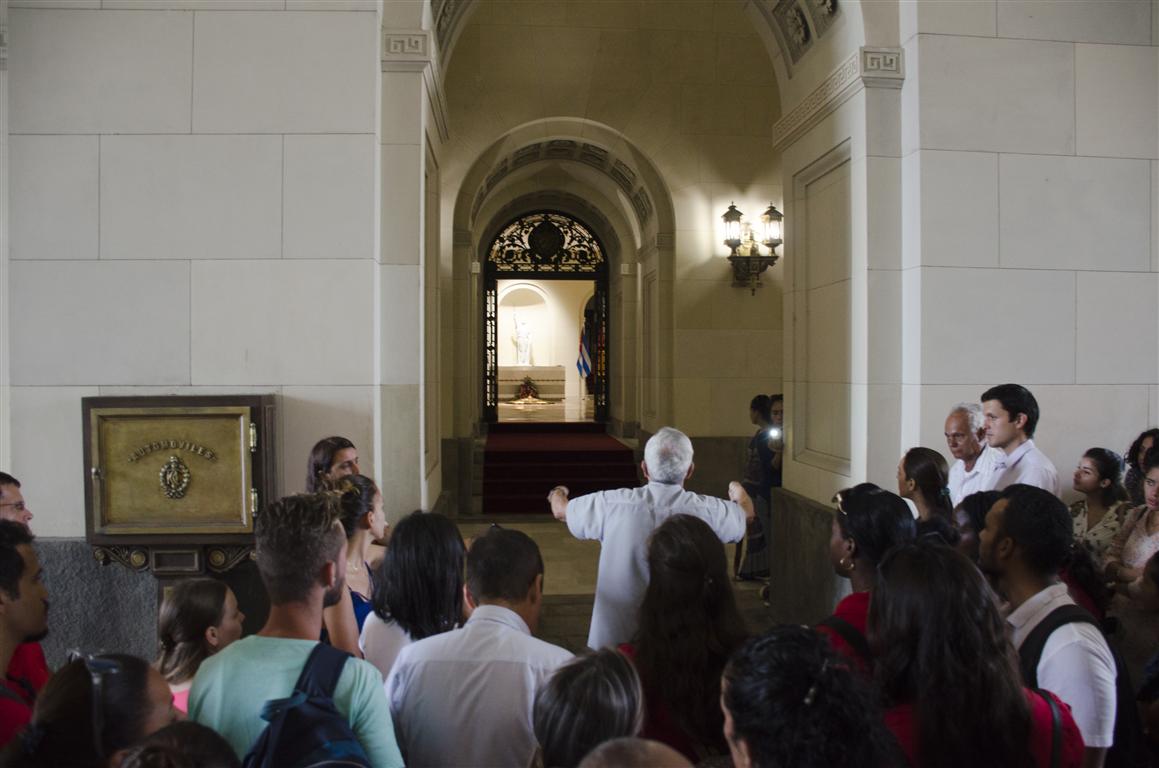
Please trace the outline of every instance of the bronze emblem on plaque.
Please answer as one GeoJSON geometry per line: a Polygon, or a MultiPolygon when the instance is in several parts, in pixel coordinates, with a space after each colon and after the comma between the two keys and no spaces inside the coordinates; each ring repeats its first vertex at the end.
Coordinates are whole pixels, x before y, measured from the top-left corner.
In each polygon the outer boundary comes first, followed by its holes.
{"type": "Polygon", "coordinates": [[[184,497],[191,481],[191,473],[188,467],[181,459],[173,454],[163,466],[159,474],[162,491],[169,499],[180,499],[184,497]]]}

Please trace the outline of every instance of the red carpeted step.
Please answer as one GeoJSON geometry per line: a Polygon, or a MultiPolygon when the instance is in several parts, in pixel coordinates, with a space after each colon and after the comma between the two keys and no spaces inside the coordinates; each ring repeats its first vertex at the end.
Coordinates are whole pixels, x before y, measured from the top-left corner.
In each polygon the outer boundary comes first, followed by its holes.
{"type": "Polygon", "coordinates": [[[608,435],[589,431],[545,431],[541,429],[521,431],[490,430],[485,444],[482,489],[484,514],[545,514],[549,512],[545,499],[548,491],[556,485],[567,485],[573,497],[596,491],[638,485],[638,472],[633,450],[608,435]]]}

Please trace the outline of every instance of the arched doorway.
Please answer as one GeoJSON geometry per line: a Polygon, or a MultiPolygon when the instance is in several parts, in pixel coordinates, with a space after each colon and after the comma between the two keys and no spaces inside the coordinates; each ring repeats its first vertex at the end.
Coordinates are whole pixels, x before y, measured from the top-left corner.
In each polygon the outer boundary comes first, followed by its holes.
{"type": "MultiPolygon", "coordinates": [[[[594,282],[594,295],[575,339],[575,363],[588,392],[594,400],[594,421],[607,422],[609,405],[608,334],[608,260],[603,245],[590,227],[575,217],[561,211],[541,210],[522,215],[504,225],[488,247],[484,268],[483,362],[485,367],[483,412],[485,421],[492,423],[499,421],[499,406],[502,396],[499,384],[500,375],[499,281],[510,279],[582,280],[594,282]]],[[[530,363],[530,358],[522,358],[521,362],[530,363]]]]}

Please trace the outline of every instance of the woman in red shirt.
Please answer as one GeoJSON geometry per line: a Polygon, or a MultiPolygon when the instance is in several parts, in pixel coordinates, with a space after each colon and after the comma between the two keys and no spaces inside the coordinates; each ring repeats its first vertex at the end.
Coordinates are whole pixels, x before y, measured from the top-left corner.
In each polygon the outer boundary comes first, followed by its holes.
{"type": "Polygon", "coordinates": [[[948,546],[924,540],[900,546],[884,556],[878,567],[868,624],[870,643],[875,652],[877,679],[887,700],[886,725],[894,733],[912,765],[945,768],[970,768],[977,766],[1078,768],[1082,763],[1084,743],[1067,706],[1050,693],[1022,688],[1015,651],[1010,643],[994,595],[982,574],[967,558],[948,546]]]}
{"type": "Polygon", "coordinates": [[[916,535],[916,523],[909,508],[902,498],[871,483],[863,483],[839,492],[834,499],[838,506],[833,518],[829,554],[836,575],[850,580],[853,592],[838,603],[833,614],[818,625],[817,630],[827,636],[835,649],[867,671],[872,666],[866,638],[866,620],[876,564],[886,551],[897,544],[913,540],[916,535]]]}

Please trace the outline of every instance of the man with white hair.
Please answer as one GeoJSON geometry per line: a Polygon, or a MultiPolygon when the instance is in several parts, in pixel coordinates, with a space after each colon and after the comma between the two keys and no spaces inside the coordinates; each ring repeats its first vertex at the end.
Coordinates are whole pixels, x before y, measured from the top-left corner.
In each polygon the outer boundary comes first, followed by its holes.
{"type": "Polygon", "coordinates": [[[636,614],[648,584],[647,543],[652,532],[673,515],[688,514],[705,521],[723,542],[738,542],[755,516],[752,501],[739,482],[730,482],[728,492],[730,501],[688,492],[682,486],[694,471],[692,444],[688,437],[676,429],[663,427],[647,441],[641,467],[647,484],[639,488],[602,491],[569,500],[567,487],[557,486],[547,495],[553,515],[566,524],[576,538],[600,540],[601,548],[595,599],[588,641],[590,648],[612,647],[630,641],[636,629],[636,614]]]}
{"type": "Polygon", "coordinates": [[[963,402],[954,406],[945,420],[944,434],[948,447],[955,461],[950,468],[947,483],[952,504],[956,507],[966,496],[986,489],[985,482],[998,449],[990,447],[985,439],[985,428],[981,406],[977,403],[963,402]]]}

